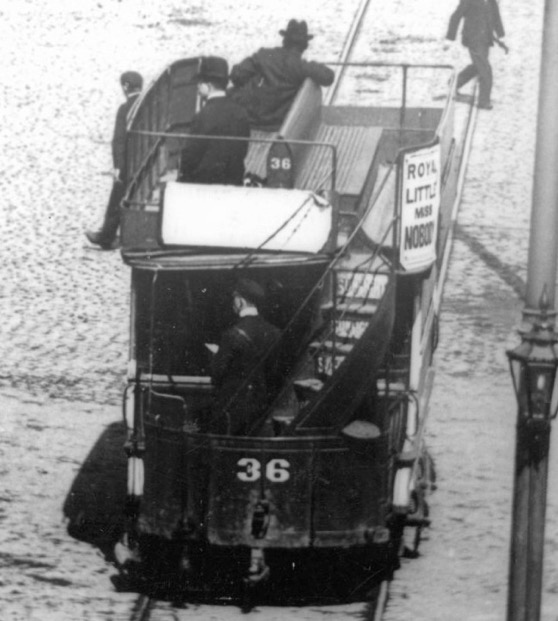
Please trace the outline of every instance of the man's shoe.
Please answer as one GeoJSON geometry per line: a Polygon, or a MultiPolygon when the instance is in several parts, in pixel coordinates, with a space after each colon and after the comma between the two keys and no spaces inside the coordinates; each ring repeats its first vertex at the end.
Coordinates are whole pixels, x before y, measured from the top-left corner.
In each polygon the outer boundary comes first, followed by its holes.
{"type": "Polygon", "coordinates": [[[86,231],[85,234],[89,242],[95,245],[99,246],[104,250],[108,250],[112,249],[113,244],[102,237],[101,232],[90,231],[86,231]]]}
{"type": "Polygon", "coordinates": [[[488,110],[492,110],[493,109],[493,105],[490,103],[479,103],[477,107],[480,109],[488,110]]]}

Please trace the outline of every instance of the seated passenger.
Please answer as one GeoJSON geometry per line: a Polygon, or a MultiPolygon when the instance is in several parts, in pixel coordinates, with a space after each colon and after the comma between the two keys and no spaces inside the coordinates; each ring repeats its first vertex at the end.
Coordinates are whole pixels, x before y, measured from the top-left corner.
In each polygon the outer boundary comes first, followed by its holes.
{"type": "Polygon", "coordinates": [[[287,113],[299,89],[306,78],[312,78],[319,86],[328,86],[333,83],[334,73],[330,68],[323,64],[302,59],[302,55],[308,46],[308,41],[314,37],[308,33],[307,23],[303,21],[290,20],[286,30],[279,31],[283,38],[283,47],[269,48],[262,48],[233,68],[231,72],[232,86],[231,97],[246,107],[251,125],[255,128],[273,131],[279,128],[287,113]]]}
{"type": "MultiPolygon", "coordinates": [[[[228,81],[228,64],[225,59],[217,57],[206,57],[201,60],[200,70],[197,77],[199,94],[205,106],[194,116],[191,125],[191,133],[199,136],[236,137],[249,138],[250,128],[246,112],[241,106],[225,94],[228,81]]],[[[243,185],[244,161],[248,148],[248,141],[243,141],[195,138],[188,139],[180,154],[178,181],[197,183],[243,185]]]]}
{"type": "Polygon", "coordinates": [[[270,404],[277,393],[280,381],[276,364],[277,356],[272,353],[263,361],[264,357],[278,341],[282,332],[259,315],[258,306],[263,302],[264,292],[258,284],[250,280],[244,279],[237,282],[233,294],[233,309],[240,319],[224,333],[212,365],[212,379],[216,389],[214,404],[212,431],[237,435],[247,435],[252,425],[270,404]]]}

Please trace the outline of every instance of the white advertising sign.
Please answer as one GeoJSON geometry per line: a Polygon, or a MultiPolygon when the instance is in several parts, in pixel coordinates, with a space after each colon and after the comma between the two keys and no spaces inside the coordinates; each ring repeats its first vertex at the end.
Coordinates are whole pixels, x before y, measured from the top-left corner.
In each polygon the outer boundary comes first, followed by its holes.
{"type": "Polygon", "coordinates": [[[440,144],[404,153],[401,168],[401,185],[400,198],[401,202],[400,241],[400,263],[403,269],[414,272],[424,270],[431,266],[436,259],[436,246],[438,227],[438,217],[440,206],[440,144]]]}
{"type": "Polygon", "coordinates": [[[333,209],[328,202],[308,191],[290,189],[262,188],[222,185],[202,185],[188,183],[168,182],[165,189],[161,222],[161,240],[164,245],[240,248],[295,252],[318,253],[323,249],[331,233],[333,209]]]}

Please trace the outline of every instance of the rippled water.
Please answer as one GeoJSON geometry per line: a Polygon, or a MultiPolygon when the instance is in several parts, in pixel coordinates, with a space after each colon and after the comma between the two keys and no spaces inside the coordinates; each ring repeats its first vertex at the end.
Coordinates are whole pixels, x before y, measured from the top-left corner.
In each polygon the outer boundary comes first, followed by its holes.
{"type": "MultiPolygon", "coordinates": [[[[28,394],[35,405],[27,406],[19,396],[1,453],[29,466],[21,475],[3,473],[11,508],[0,511],[0,522],[17,524],[2,542],[0,561],[8,545],[13,556],[33,557],[28,541],[49,541],[40,556],[68,564],[67,557],[51,553],[56,539],[80,567],[82,598],[91,598],[86,575],[97,565],[80,545],[67,542],[59,525],[45,532],[36,507],[54,524],[59,518],[58,504],[43,494],[40,481],[50,481],[53,495],[68,489],[72,471],[64,469],[64,450],[60,451],[58,467],[63,476],[55,482],[56,470],[36,460],[44,453],[40,433],[33,437],[37,453],[28,453],[18,420],[31,408],[38,408],[31,426],[47,421],[43,433],[66,440],[69,427],[76,437],[72,460],[83,456],[97,435],[100,422],[83,427],[71,422],[72,406],[54,406],[56,397],[73,400],[79,417],[108,421],[117,416],[127,354],[129,272],[116,253],[102,253],[87,247],[82,230],[99,224],[110,188],[110,141],[114,112],[120,101],[118,75],[133,67],[152,79],[167,62],[181,56],[222,53],[233,63],[260,45],[276,45],[279,31],[290,17],[307,18],[315,35],[309,55],[327,60],[337,57],[357,2],[269,0],[167,2],[127,1],[13,0],[2,5],[3,36],[0,41],[3,139],[0,155],[0,185],[3,199],[0,254],[3,276],[0,286],[0,384],[3,394],[28,394]],[[17,506],[32,527],[8,514],[17,506]],[[110,405],[103,416],[97,404],[88,411],[83,402],[110,405]],[[25,505],[27,483],[34,504],[25,505]],[[31,474],[43,468],[45,480],[31,474]]],[[[431,500],[433,524],[419,559],[405,562],[395,581],[387,616],[388,621],[500,620],[505,612],[514,440],[515,408],[504,351],[519,341],[513,332],[523,306],[519,299],[525,275],[533,161],[542,7],[527,0],[500,3],[512,53],[492,52],[495,74],[494,111],[480,112],[443,304],[440,346],[436,358],[437,374],[429,422],[429,442],[437,462],[439,488],[431,500]]],[[[386,0],[379,4],[374,1],[356,56],[359,60],[465,62],[468,57],[459,45],[443,50],[446,21],[456,2],[386,0]]],[[[558,610],[558,496],[556,480],[558,446],[553,442],[547,530],[544,621],[556,621],[558,610]]],[[[105,603],[106,569],[101,561],[93,585],[98,618],[109,618],[115,602],[105,603]]],[[[48,618],[38,602],[15,608],[11,619],[48,618]]],[[[17,581],[0,593],[4,603],[26,599],[17,581]]],[[[358,94],[360,102],[374,97],[374,79],[360,78],[358,94]]],[[[83,610],[75,600],[49,618],[72,618],[72,606],[83,610]]],[[[59,591],[53,601],[66,601],[59,591]]],[[[263,611],[263,619],[277,614],[263,611]]]]}

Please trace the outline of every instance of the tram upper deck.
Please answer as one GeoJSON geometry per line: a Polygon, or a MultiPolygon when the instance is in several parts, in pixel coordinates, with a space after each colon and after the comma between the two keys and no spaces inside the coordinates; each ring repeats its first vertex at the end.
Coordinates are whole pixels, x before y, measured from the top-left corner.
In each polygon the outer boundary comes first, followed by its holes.
{"type": "MultiPolygon", "coordinates": [[[[270,134],[253,129],[245,165],[248,175],[263,181],[264,191],[273,188],[289,188],[325,196],[333,207],[332,232],[338,239],[334,244],[330,237],[322,249],[326,252],[342,243],[356,223],[366,218],[364,232],[374,244],[394,245],[393,235],[389,235],[396,213],[396,161],[400,149],[424,145],[439,139],[442,165],[449,160],[453,135],[453,105],[451,97],[442,105],[412,107],[409,103],[414,82],[410,77],[416,68],[405,65],[370,65],[366,68],[379,67],[403,78],[397,95],[386,105],[324,104],[321,89],[309,79],[305,82],[278,132],[270,134]]],[[[189,125],[198,104],[194,77],[197,71],[198,58],[173,62],[142,96],[128,129],[128,178],[132,179],[124,202],[121,234],[124,259],[133,261],[148,253],[179,252],[179,243],[168,249],[161,235],[162,209],[167,188],[175,183],[181,145],[187,138],[189,125]]],[[[261,188],[241,188],[225,185],[228,202],[242,202],[249,192],[260,192],[261,188]]],[[[181,248],[184,254],[213,254],[203,244],[187,243],[181,248]]],[[[452,82],[451,68],[435,66],[436,75],[447,72],[446,81],[452,82]]],[[[183,201],[190,202],[193,198],[187,190],[182,190],[183,201]]]]}

